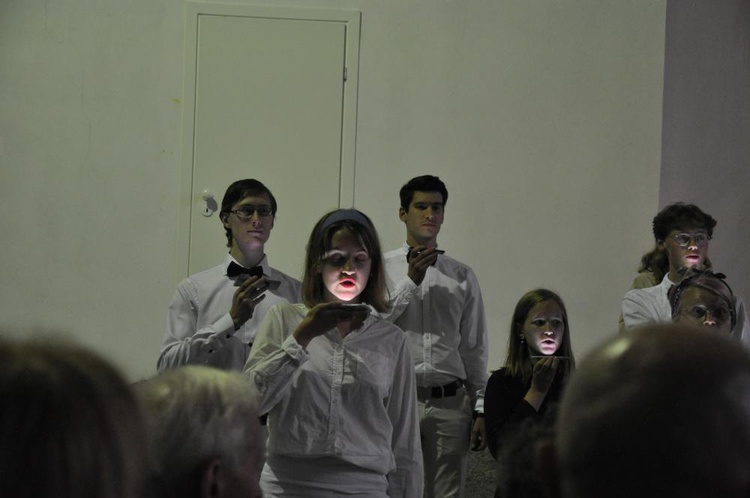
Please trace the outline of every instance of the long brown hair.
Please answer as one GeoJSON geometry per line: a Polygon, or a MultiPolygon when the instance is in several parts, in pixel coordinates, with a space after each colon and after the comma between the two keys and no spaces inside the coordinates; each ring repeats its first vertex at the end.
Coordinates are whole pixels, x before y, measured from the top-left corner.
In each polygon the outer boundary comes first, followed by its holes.
{"type": "Polygon", "coordinates": [[[562,343],[553,356],[568,356],[568,360],[561,363],[558,368],[558,376],[561,371],[563,376],[567,376],[575,367],[575,362],[571,344],[570,331],[566,307],[558,294],[547,289],[540,288],[528,292],[521,297],[516,306],[512,317],[508,345],[508,352],[505,364],[506,371],[509,375],[522,378],[525,383],[531,379],[533,367],[527,343],[522,338],[522,329],[530,311],[537,305],[546,301],[554,301],[561,308],[564,327],[562,343]]]}
{"type": "Polygon", "coordinates": [[[325,301],[325,289],[321,274],[318,270],[336,232],[342,229],[348,230],[359,240],[371,259],[371,269],[367,284],[360,295],[361,302],[369,304],[377,311],[382,313],[389,309],[385,280],[382,252],[377,232],[369,217],[355,209],[340,209],[329,212],[318,221],[313,229],[308,242],[302,288],[303,299],[306,306],[312,307],[325,301]],[[339,218],[334,222],[329,221],[334,217],[339,218]]]}

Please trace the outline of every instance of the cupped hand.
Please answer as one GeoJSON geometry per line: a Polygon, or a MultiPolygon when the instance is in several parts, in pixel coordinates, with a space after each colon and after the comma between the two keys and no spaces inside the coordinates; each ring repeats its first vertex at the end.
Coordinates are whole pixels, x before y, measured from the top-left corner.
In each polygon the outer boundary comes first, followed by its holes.
{"type": "Polygon", "coordinates": [[[264,293],[267,287],[267,283],[263,277],[253,276],[243,281],[234,294],[230,311],[230,315],[234,323],[235,330],[237,330],[248,320],[252,317],[255,308],[265,297],[264,293]]]}
{"type": "Polygon", "coordinates": [[[422,245],[411,248],[408,257],[408,271],[407,273],[410,279],[418,286],[421,284],[426,274],[428,268],[436,262],[438,255],[434,247],[428,248],[422,245]]]}
{"type": "Polygon", "coordinates": [[[548,356],[537,361],[533,368],[532,389],[534,389],[540,393],[546,394],[551,386],[556,374],[559,362],[559,360],[554,356],[548,356]]]}
{"type": "Polygon", "coordinates": [[[321,303],[310,309],[307,314],[294,332],[294,336],[297,341],[302,347],[306,347],[312,339],[325,333],[341,323],[345,323],[349,324],[349,329],[353,330],[361,326],[369,314],[369,308],[365,305],[354,305],[335,302],[333,303],[321,303]]]}

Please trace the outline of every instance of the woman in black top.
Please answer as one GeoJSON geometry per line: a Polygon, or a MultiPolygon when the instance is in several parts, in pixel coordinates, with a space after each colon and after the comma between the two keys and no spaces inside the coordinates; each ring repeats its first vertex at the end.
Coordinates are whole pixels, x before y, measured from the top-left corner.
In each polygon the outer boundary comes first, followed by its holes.
{"type": "Polygon", "coordinates": [[[508,355],[504,367],[494,372],[489,379],[485,394],[485,421],[489,448],[494,458],[498,458],[499,449],[506,437],[519,427],[520,423],[528,419],[551,420],[555,417],[543,416],[554,407],[561,397],[563,384],[574,367],[567,313],[563,302],[557,294],[547,289],[536,289],[525,294],[517,303],[512,319],[508,347],[508,355]]]}

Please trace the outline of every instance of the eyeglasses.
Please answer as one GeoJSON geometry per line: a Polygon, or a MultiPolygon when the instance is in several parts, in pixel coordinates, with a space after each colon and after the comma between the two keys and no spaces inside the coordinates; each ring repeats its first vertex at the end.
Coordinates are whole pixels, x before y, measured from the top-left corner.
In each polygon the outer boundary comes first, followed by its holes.
{"type": "Polygon", "coordinates": [[[711,238],[707,233],[703,232],[699,232],[691,233],[685,232],[670,236],[681,248],[686,248],[689,244],[691,240],[698,246],[705,246],[711,238]]]}
{"type": "Polygon", "coordinates": [[[265,217],[269,216],[273,214],[272,207],[267,205],[254,206],[254,205],[247,204],[241,206],[235,210],[231,210],[230,213],[234,213],[240,221],[249,221],[257,211],[259,217],[265,217]]]}
{"type": "Polygon", "coordinates": [[[706,316],[710,313],[718,325],[721,325],[732,318],[732,312],[728,307],[712,308],[700,305],[696,305],[687,309],[681,310],[682,314],[694,320],[703,322],[706,316]]]}

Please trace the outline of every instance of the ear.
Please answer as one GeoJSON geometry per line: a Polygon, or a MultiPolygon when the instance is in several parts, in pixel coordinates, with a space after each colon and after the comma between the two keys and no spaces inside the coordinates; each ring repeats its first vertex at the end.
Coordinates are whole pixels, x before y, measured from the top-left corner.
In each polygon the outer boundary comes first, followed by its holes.
{"type": "Polygon", "coordinates": [[[536,443],[535,448],[536,460],[539,467],[539,474],[541,477],[541,486],[545,496],[549,498],[562,498],[561,489],[560,477],[555,447],[553,439],[550,437],[541,440],[536,443]]]}
{"type": "Polygon", "coordinates": [[[225,228],[230,229],[231,227],[229,226],[228,219],[229,213],[220,213],[220,216],[219,216],[222,223],[225,228]]]}
{"type": "Polygon", "coordinates": [[[201,475],[200,488],[200,498],[217,498],[221,496],[223,492],[224,483],[223,482],[223,471],[221,461],[218,457],[207,463],[201,475]]]}
{"type": "Polygon", "coordinates": [[[399,218],[402,222],[406,222],[407,216],[407,212],[403,207],[399,207],[399,218]]]}

